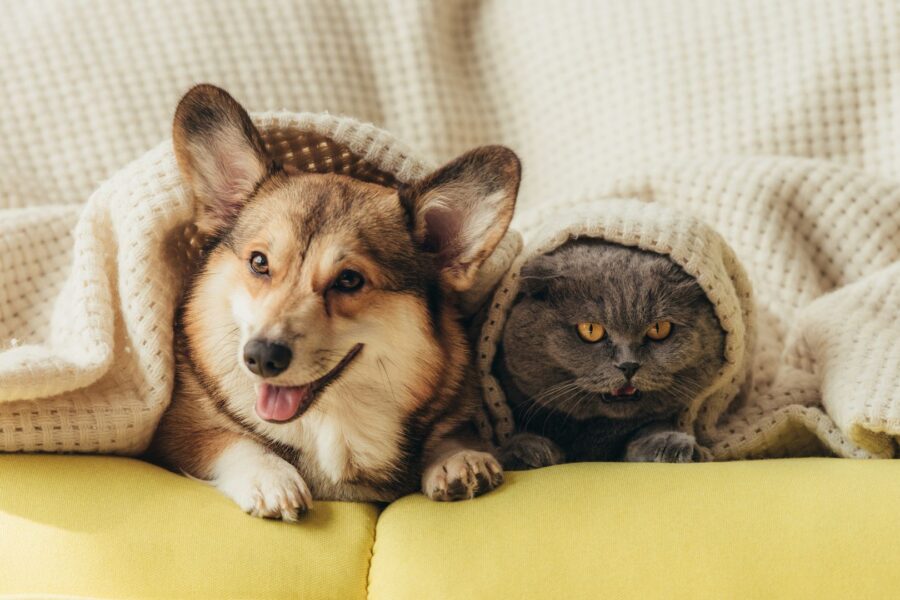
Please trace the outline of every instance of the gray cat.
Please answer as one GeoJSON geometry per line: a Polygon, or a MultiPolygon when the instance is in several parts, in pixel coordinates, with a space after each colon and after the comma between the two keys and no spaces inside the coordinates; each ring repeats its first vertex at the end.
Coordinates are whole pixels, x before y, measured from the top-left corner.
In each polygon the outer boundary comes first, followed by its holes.
{"type": "Polygon", "coordinates": [[[724,335],[711,304],[697,282],[670,259],[659,254],[593,240],[577,240],[527,262],[521,273],[522,290],[511,310],[495,366],[514,414],[518,431],[501,450],[501,460],[508,469],[530,469],[563,462],[619,460],[669,462],[692,462],[701,458],[695,437],[674,428],[679,411],[711,383],[723,365],[724,335]]]}

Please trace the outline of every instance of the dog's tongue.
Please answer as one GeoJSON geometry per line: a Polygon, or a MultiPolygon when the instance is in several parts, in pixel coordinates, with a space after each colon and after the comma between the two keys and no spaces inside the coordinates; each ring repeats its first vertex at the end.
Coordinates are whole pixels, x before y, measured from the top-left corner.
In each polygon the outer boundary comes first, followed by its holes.
{"type": "Polygon", "coordinates": [[[628,396],[632,395],[636,392],[636,388],[630,385],[617,389],[613,392],[614,396],[628,396]]]}
{"type": "Polygon", "coordinates": [[[307,402],[309,394],[309,386],[297,387],[286,387],[274,386],[264,383],[260,386],[259,395],[256,405],[256,411],[259,417],[267,421],[276,422],[282,422],[290,420],[296,416],[303,405],[307,402]]]}

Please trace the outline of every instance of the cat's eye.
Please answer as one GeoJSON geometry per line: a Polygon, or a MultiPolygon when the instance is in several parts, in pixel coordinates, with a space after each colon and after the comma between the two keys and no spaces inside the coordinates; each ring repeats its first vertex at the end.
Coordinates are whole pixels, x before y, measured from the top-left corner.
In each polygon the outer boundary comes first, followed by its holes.
{"type": "Polygon", "coordinates": [[[645,335],[652,340],[658,341],[666,339],[671,333],[672,329],[672,325],[670,321],[658,321],[649,327],[645,335]]]}
{"type": "Polygon", "coordinates": [[[605,329],[600,323],[592,322],[582,322],[577,324],[577,332],[580,338],[586,342],[593,343],[599,342],[601,340],[605,337],[605,329]]]}
{"type": "Polygon", "coordinates": [[[250,267],[253,272],[259,275],[267,275],[269,272],[269,267],[266,255],[257,251],[251,252],[249,263],[250,267]]]}

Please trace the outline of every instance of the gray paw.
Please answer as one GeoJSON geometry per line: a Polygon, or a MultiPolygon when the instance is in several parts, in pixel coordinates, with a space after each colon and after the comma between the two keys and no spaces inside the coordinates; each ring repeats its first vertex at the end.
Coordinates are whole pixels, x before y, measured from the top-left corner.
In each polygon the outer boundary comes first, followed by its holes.
{"type": "Polygon", "coordinates": [[[701,460],[701,450],[694,437],[684,432],[670,431],[662,431],[639,436],[628,444],[624,459],[629,462],[657,462],[680,463],[697,462],[701,460]]]}
{"type": "Polygon", "coordinates": [[[545,437],[529,433],[521,433],[513,436],[500,450],[500,461],[506,470],[528,470],[557,464],[563,461],[564,455],[561,449],[552,441],[545,437]]]}

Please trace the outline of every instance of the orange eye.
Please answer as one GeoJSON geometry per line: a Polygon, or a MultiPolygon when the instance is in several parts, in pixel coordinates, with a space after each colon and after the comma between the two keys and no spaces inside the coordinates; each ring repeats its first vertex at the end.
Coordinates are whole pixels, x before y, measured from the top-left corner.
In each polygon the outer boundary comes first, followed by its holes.
{"type": "Polygon", "coordinates": [[[672,326],[671,322],[667,321],[659,321],[650,326],[645,335],[652,340],[660,341],[666,339],[671,334],[672,326]]]}
{"type": "Polygon", "coordinates": [[[594,322],[582,322],[577,324],[577,332],[580,338],[586,342],[591,343],[595,343],[601,340],[605,337],[605,329],[601,324],[594,322]]]}

